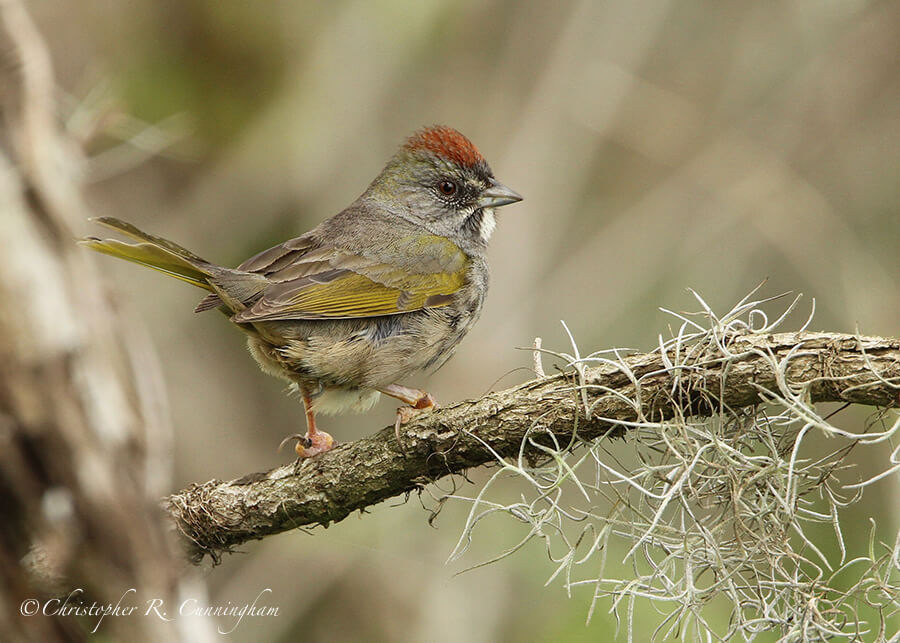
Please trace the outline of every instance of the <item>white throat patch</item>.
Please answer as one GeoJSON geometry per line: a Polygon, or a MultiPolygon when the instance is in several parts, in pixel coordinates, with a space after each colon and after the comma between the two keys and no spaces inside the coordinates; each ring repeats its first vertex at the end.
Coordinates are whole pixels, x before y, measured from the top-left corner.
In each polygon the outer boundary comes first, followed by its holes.
{"type": "Polygon", "coordinates": [[[483,210],[483,215],[480,222],[480,228],[479,233],[484,242],[488,242],[496,226],[496,220],[492,209],[486,209],[483,210]]]}

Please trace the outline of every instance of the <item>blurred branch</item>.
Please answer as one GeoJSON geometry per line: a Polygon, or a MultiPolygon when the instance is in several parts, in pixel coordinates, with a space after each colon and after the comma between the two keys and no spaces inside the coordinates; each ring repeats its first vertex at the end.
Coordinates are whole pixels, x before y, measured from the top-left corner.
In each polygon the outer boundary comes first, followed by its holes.
{"type": "Polygon", "coordinates": [[[665,420],[677,412],[700,416],[765,403],[765,391],[777,390],[780,378],[811,402],[847,402],[880,407],[897,406],[900,383],[900,340],[833,333],[792,333],[735,335],[718,339],[717,353],[704,353],[688,358],[658,351],[614,360],[595,360],[603,365],[533,381],[471,401],[441,408],[406,425],[401,435],[403,447],[398,446],[391,426],[370,437],[342,445],[319,457],[228,482],[214,480],[192,486],[165,499],[165,505],[185,539],[190,559],[196,563],[209,554],[214,561],[240,543],[308,525],[327,525],[387,499],[417,490],[441,477],[509,457],[541,458],[541,445],[564,445],[623,435],[622,422],[665,420]]]}
{"type": "MultiPolygon", "coordinates": [[[[70,592],[101,605],[115,604],[131,586],[173,602],[184,588],[183,562],[159,512],[156,464],[146,444],[162,440],[165,421],[152,411],[158,406],[144,363],[136,360],[148,344],[133,333],[133,322],[121,318],[107,298],[95,267],[74,245],[71,223],[87,216],[81,193],[81,155],[56,118],[55,85],[50,54],[21,1],[0,0],[0,258],[0,496],[0,627],[4,640],[76,641],[88,639],[93,626],[57,611],[37,613],[26,608],[70,592]]],[[[158,619],[133,618],[104,623],[104,634],[117,640],[154,641],[163,639],[210,640],[208,623],[194,621],[175,634],[158,619]]]]}

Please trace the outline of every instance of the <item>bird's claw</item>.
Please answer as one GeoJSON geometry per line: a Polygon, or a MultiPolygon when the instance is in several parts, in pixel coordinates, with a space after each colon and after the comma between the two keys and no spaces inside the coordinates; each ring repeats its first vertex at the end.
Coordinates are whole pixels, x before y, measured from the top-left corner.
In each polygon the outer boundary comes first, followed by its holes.
{"type": "Polygon", "coordinates": [[[317,431],[312,434],[293,434],[286,437],[280,444],[278,448],[279,452],[290,440],[297,440],[295,450],[299,458],[303,459],[312,457],[331,450],[335,444],[333,438],[329,434],[322,431],[317,431]]]}
{"type": "Polygon", "coordinates": [[[398,445],[402,446],[400,435],[400,429],[401,425],[407,423],[420,415],[424,412],[428,412],[439,407],[430,394],[426,394],[413,406],[406,406],[397,408],[397,412],[395,424],[395,435],[398,445]]]}
{"type": "MultiPolygon", "coordinates": [[[[303,434],[296,433],[288,436],[283,439],[277,448],[277,452],[281,452],[282,449],[292,440],[298,440],[298,442],[303,443],[310,442],[308,438],[303,434]]],[[[309,445],[304,444],[305,447],[309,445]]]]}

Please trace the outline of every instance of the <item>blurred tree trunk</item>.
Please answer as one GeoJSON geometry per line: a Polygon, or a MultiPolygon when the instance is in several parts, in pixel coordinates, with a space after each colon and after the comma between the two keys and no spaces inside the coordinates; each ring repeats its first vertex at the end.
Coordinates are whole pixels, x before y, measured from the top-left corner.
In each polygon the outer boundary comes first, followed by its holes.
{"type": "Polygon", "coordinates": [[[47,600],[72,594],[68,605],[118,604],[141,606],[134,616],[104,618],[97,631],[118,640],[170,640],[179,627],[184,638],[203,639],[203,632],[186,632],[187,624],[171,624],[144,614],[146,601],[157,597],[172,605],[180,591],[181,555],[161,519],[157,501],[168,481],[167,462],[168,429],[151,351],[132,324],[113,309],[100,284],[91,256],[76,246],[70,225],[87,217],[78,182],[81,158],[57,121],[54,81],[48,52],[20,1],[0,0],[0,267],[0,538],[0,631],[4,640],[79,640],[87,637],[100,618],[40,615],[47,600]],[[37,616],[22,614],[37,609],[37,616]]]}

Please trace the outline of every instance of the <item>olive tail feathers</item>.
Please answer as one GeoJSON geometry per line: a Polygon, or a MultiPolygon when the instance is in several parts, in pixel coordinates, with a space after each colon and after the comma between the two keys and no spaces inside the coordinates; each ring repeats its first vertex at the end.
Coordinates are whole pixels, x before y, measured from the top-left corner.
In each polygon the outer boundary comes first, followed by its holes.
{"type": "Polygon", "coordinates": [[[102,239],[95,237],[89,237],[79,240],[79,243],[99,252],[140,264],[209,291],[216,290],[210,285],[209,280],[215,267],[188,250],[168,240],[150,235],[128,223],[112,217],[99,217],[91,220],[139,241],[137,244],[110,239],[102,239]]]}

